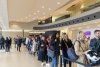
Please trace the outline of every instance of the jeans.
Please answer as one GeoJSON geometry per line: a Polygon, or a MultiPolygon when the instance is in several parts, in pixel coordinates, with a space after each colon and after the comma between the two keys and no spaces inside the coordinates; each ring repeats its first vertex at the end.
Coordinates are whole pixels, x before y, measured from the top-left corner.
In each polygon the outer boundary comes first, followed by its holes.
{"type": "Polygon", "coordinates": [[[20,51],[20,46],[17,46],[17,51],[21,52],[20,51]]]}
{"type": "Polygon", "coordinates": [[[51,67],[58,67],[59,55],[57,58],[56,56],[52,58],[52,62],[51,67]]]}
{"type": "Polygon", "coordinates": [[[10,46],[6,46],[6,52],[10,52],[10,46]]]}
{"type": "Polygon", "coordinates": [[[0,49],[5,49],[5,48],[4,44],[1,44],[0,47],[0,49]]]}

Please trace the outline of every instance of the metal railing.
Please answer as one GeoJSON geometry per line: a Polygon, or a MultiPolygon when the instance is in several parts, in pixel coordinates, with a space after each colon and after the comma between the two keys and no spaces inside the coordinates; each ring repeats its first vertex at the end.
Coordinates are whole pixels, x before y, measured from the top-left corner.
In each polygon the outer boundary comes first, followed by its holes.
{"type": "Polygon", "coordinates": [[[78,64],[79,64],[86,67],[94,67],[89,64],[84,64],[80,62],[76,61],[66,58],[61,55],[60,58],[60,67],[62,67],[62,60],[64,60],[64,59],[75,63],[78,64]]]}

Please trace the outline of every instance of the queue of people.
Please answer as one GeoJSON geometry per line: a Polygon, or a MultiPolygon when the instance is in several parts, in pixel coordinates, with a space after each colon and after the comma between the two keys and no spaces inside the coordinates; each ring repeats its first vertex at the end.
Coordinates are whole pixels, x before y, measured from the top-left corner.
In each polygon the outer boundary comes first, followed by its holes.
{"type": "MultiPolygon", "coordinates": [[[[94,33],[95,37],[93,39],[89,40],[86,36],[85,32],[81,31],[78,32],[76,39],[74,42],[67,36],[69,35],[65,33],[64,32],[60,38],[60,34],[59,33],[55,33],[52,35],[44,36],[46,35],[40,34],[41,35],[28,36],[28,37],[24,39],[24,44],[25,44],[27,49],[28,49],[29,54],[33,55],[38,57],[38,61],[40,61],[42,66],[46,65],[46,66],[50,65],[52,67],[58,67],[59,63],[59,57],[62,53],[62,56],[66,58],[71,59],[69,56],[68,51],[71,47],[73,49],[78,57],[78,59],[76,61],[86,64],[98,65],[97,66],[100,64],[100,59],[98,62],[94,61],[91,60],[87,58],[86,54],[88,50],[95,51],[93,52],[97,53],[97,57],[100,57],[100,30],[95,30],[94,33]],[[60,52],[61,51],[63,52],[60,52]]],[[[20,53],[20,49],[22,41],[22,40],[20,36],[17,36],[16,40],[15,38],[15,42],[17,45],[17,49],[20,53]]],[[[67,66],[68,63],[69,67],[72,67],[72,63],[74,63],[68,60],[63,59],[64,67],[68,67],[67,66]]],[[[76,67],[84,67],[83,65],[77,64],[76,63],[76,67]]],[[[5,39],[8,40],[8,38],[5,39]]],[[[6,42],[7,44],[7,41],[6,42]]],[[[8,47],[7,48],[8,50],[8,47]]]]}
{"type": "MultiPolygon", "coordinates": [[[[68,34],[64,33],[63,33],[60,38],[60,34],[59,33],[55,33],[51,35],[46,36],[43,34],[31,36],[29,36],[25,38],[23,38],[17,35],[17,36],[15,39],[14,37],[15,47],[19,53],[20,51],[21,53],[21,46],[22,44],[26,45],[26,47],[28,50],[29,54],[33,55],[38,57],[38,61],[40,61],[42,66],[46,65],[46,66],[50,65],[48,66],[54,67],[58,67],[59,63],[59,59],[60,55],[61,55],[66,58],[71,59],[73,58],[71,58],[73,54],[69,53],[68,54],[69,49],[72,49],[78,57],[75,61],[76,61],[86,64],[90,64],[94,66],[100,66],[100,30],[95,30],[94,33],[95,37],[91,39],[89,37],[89,40],[86,36],[85,32],[81,31],[79,31],[74,42],[69,38],[68,34]],[[94,58],[95,60],[95,61],[93,60],[94,58]],[[93,58],[92,60],[90,59],[93,58]]],[[[12,42],[12,38],[10,37],[6,37],[0,36],[0,50],[5,50],[6,52],[10,52],[10,50],[12,42]]],[[[63,63],[64,67],[67,67],[67,63],[68,65],[68,67],[73,67],[72,66],[73,62],[65,59],[63,59],[63,63]]],[[[76,64],[76,67],[85,67],[85,66],[78,64],[76,64]]]]}

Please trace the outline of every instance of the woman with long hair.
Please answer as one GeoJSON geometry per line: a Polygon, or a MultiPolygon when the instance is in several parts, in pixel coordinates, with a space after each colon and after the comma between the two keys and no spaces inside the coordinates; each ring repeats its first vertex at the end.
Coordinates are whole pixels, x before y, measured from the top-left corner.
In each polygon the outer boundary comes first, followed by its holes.
{"type": "Polygon", "coordinates": [[[46,46],[47,44],[45,36],[42,36],[41,39],[39,47],[38,60],[42,62],[41,66],[42,64],[44,67],[45,63],[43,62],[47,62],[47,47],[46,46]]]}
{"type": "MultiPolygon", "coordinates": [[[[75,51],[76,53],[79,57],[77,61],[81,62],[82,63],[87,64],[88,61],[85,55],[85,53],[88,49],[88,43],[86,39],[86,34],[82,31],[80,31],[77,36],[77,40],[75,42],[75,46],[74,44],[75,51]]],[[[77,64],[77,67],[85,67],[79,64],[77,64]]]]}
{"type": "Polygon", "coordinates": [[[60,42],[60,38],[58,33],[56,33],[52,35],[51,39],[51,43],[50,44],[53,48],[54,53],[54,57],[52,57],[52,63],[51,67],[58,67],[58,64],[60,52],[60,45],[59,47],[60,42]]]}
{"type": "MultiPolygon", "coordinates": [[[[62,53],[63,57],[68,58],[69,58],[67,54],[67,49],[73,47],[72,41],[71,41],[66,33],[64,33],[62,34],[61,45],[62,53]]],[[[63,63],[64,61],[64,67],[66,67],[66,64],[69,63],[69,67],[71,67],[71,61],[65,60],[64,58],[63,63]]]]}

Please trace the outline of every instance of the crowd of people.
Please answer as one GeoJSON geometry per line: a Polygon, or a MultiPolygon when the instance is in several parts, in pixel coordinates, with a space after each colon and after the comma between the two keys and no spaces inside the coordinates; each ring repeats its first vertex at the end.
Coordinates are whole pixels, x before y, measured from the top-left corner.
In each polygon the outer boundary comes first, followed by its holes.
{"type": "MultiPolygon", "coordinates": [[[[98,55],[96,56],[100,58],[100,30],[95,30],[94,33],[95,37],[94,38],[89,40],[86,36],[85,32],[82,31],[78,32],[78,34],[74,42],[68,37],[68,34],[64,33],[61,35],[61,38],[59,33],[55,33],[51,35],[45,36],[45,34],[36,35],[32,36],[29,36],[25,38],[20,38],[22,37],[18,36],[15,38],[14,39],[15,43],[15,47],[18,49],[16,50],[20,52],[22,50],[20,50],[22,42],[25,45],[29,53],[30,54],[38,57],[38,61],[40,61],[42,66],[47,65],[45,66],[50,65],[52,66],[50,67],[58,67],[59,63],[59,56],[61,55],[66,58],[71,59],[69,56],[68,52],[69,48],[72,48],[75,52],[78,57],[78,59],[76,61],[86,64],[91,63],[94,65],[97,65],[97,67],[100,63],[100,59],[98,62],[94,61],[91,60],[87,58],[86,54],[88,50],[90,50],[96,53],[98,55]]],[[[4,38],[2,35],[0,38],[0,49],[6,49],[7,52],[9,52],[11,47],[11,43],[12,39],[9,37],[4,38]]],[[[66,66],[68,63],[69,67],[72,67],[72,62],[65,59],[63,59],[64,67],[68,67],[66,66]]],[[[79,64],[76,64],[76,67],[85,67],[79,64]]]]}
{"type": "MultiPolygon", "coordinates": [[[[67,58],[71,59],[70,58],[67,53],[67,52],[69,48],[73,48],[74,52],[75,50],[76,56],[77,54],[79,58],[76,61],[86,64],[91,63],[94,65],[99,65],[100,63],[100,59],[98,62],[89,60],[86,56],[86,52],[89,50],[94,51],[97,55],[97,57],[100,57],[100,30],[95,30],[94,33],[95,37],[93,39],[89,40],[86,36],[85,32],[81,31],[79,32],[75,41],[74,42],[67,36],[69,35],[65,33],[64,32],[60,38],[60,34],[59,33],[55,33],[52,35],[50,35],[46,36],[42,34],[38,35],[31,36],[27,37],[25,43],[30,54],[33,54],[35,56],[37,55],[39,61],[41,61],[41,65],[51,65],[51,67],[58,67],[59,61],[59,56],[61,55],[60,50],[62,51],[62,56],[66,58],[67,58]]],[[[72,67],[72,62],[67,60],[63,59],[64,67],[66,67],[66,64],[69,64],[69,67],[72,67]]],[[[79,64],[76,64],[77,67],[85,67],[79,64]]]]}
{"type": "Polygon", "coordinates": [[[0,50],[5,50],[6,52],[10,52],[11,45],[12,41],[11,37],[5,37],[4,39],[4,37],[0,35],[0,50]]]}

